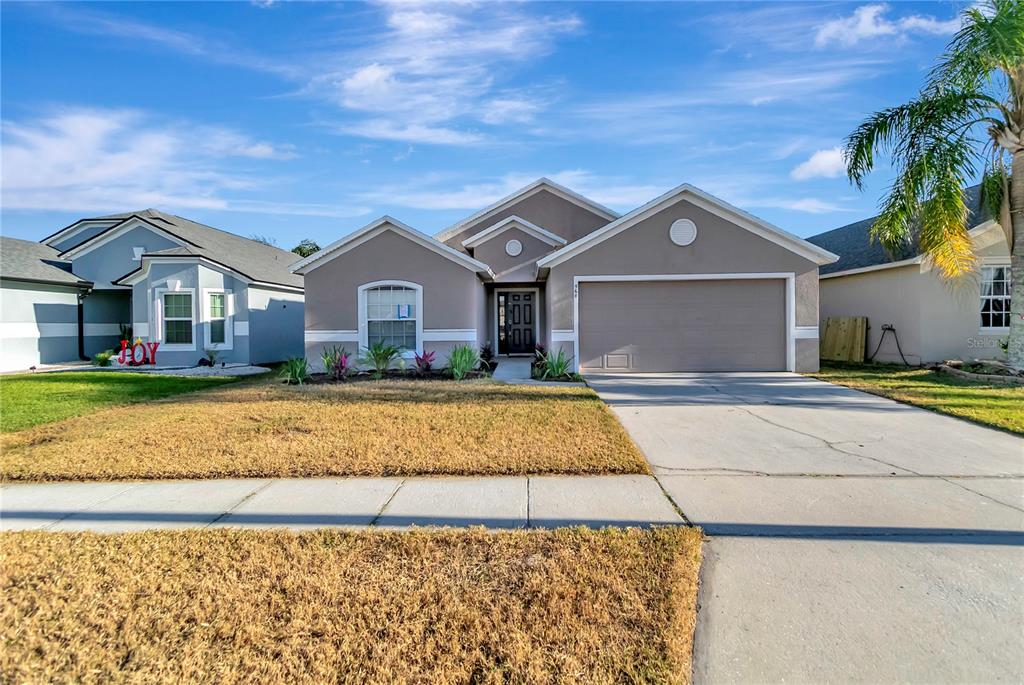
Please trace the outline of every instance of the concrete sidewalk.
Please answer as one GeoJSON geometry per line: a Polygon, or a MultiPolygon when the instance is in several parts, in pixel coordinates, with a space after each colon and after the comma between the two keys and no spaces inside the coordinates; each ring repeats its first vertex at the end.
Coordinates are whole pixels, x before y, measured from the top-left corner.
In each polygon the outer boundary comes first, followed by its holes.
{"type": "Polygon", "coordinates": [[[398,529],[413,526],[459,526],[482,525],[492,528],[554,527],[571,525],[606,526],[641,526],[684,523],[653,477],[640,475],[455,478],[404,478],[278,479],[19,484],[0,486],[0,530],[24,530],[121,532],[152,529],[225,527],[307,529],[326,527],[362,528],[373,527],[398,529]]]}

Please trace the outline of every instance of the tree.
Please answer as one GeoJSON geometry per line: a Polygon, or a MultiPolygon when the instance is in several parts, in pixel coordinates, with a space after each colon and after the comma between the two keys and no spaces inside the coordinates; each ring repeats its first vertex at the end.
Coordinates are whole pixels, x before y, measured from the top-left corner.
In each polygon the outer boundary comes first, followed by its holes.
{"type": "Polygon", "coordinates": [[[870,233],[891,253],[915,240],[947,280],[958,280],[976,272],[976,259],[967,230],[968,211],[962,189],[982,169],[982,197],[989,214],[1000,223],[1010,243],[1012,291],[1008,358],[1012,365],[1024,368],[1024,0],[989,0],[964,12],[960,31],[954,36],[915,100],[870,115],[845,141],[844,158],[849,179],[860,189],[875,165],[875,153],[889,154],[897,173],[870,233]]]}
{"type": "Polygon", "coordinates": [[[257,242],[270,246],[274,246],[278,245],[275,238],[265,235],[261,234],[250,234],[249,238],[257,242]]]}
{"type": "Polygon", "coordinates": [[[303,239],[298,245],[291,250],[294,253],[304,258],[309,256],[321,250],[319,245],[312,239],[303,239]]]}

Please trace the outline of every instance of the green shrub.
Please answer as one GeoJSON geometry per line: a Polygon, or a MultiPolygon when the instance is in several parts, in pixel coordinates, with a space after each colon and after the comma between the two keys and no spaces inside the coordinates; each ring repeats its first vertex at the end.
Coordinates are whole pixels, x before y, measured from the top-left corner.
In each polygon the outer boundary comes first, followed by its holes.
{"type": "Polygon", "coordinates": [[[94,355],[92,359],[92,364],[99,367],[108,367],[112,364],[111,360],[115,355],[114,350],[105,350],[94,355]]]}
{"type": "Polygon", "coordinates": [[[204,350],[204,354],[211,367],[215,365],[219,356],[219,351],[215,349],[209,348],[204,350]]]}
{"type": "Polygon", "coordinates": [[[480,364],[480,358],[479,354],[475,348],[469,345],[463,345],[455,346],[450,352],[448,358],[447,366],[453,377],[457,380],[462,380],[480,364]]]}
{"type": "Polygon", "coordinates": [[[399,348],[381,342],[377,342],[364,349],[360,363],[373,369],[373,377],[378,380],[382,378],[384,374],[400,354],[399,348]]]}
{"type": "Polygon", "coordinates": [[[539,374],[539,378],[543,380],[552,380],[565,378],[574,376],[572,371],[573,365],[572,360],[573,358],[567,355],[564,350],[560,348],[556,353],[549,352],[544,354],[537,368],[539,374]]]}
{"type": "Polygon", "coordinates": [[[309,371],[308,364],[305,358],[300,357],[296,357],[286,360],[281,369],[280,376],[289,384],[295,384],[300,385],[309,378],[309,371]]]}

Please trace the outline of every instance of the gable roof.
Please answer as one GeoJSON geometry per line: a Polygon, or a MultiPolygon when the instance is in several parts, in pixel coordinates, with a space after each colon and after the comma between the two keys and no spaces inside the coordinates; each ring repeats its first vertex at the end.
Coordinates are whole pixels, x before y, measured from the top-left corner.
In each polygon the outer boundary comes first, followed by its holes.
{"type": "Polygon", "coordinates": [[[290,267],[299,259],[298,255],[285,250],[186,219],[182,217],[152,209],[98,217],[97,220],[118,220],[115,224],[84,242],[65,251],[63,255],[76,254],[95,244],[110,238],[112,234],[122,228],[128,227],[133,219],[142,222],[183,242],[192,256],[206,257],[221,264],[254,282],[291,287],[303,288],[303,278],[292,273],[290,267]]]}
{"type": "Polygon", "coordinates": [[[481,210],[435,234],[436,239],[443,242],[456,235],[470,225],[518,201],[544,189],[568,201],[610,221],[619,217],[618,213],[557,183],[545,177],[541,177],[528,185],[495,202],[481,210]]]}
{"type": "MultiPolygon", "coordinates": [[[[48,245],[61,240],[68,239],[92,226],[100,226],[106,228],[120,220],[97,218],[88,218],[78,220],[40,240],[40,242],[48,245]]],[[[76,245],[86,240],[80,240],[76,245]]]]}
{"type": "Polygon", "coordinates": [[[785,231],[689,184],[682,184],[603,227],[538,260],[537,265],[539,269],[546,269],[566,261],[648,218],[677,202],[684,199],[699,207],[809,260],[821,265],[830,263],[838,259],[837,255],[785,231]]]}
{"type": "Polygon", "coordinates": [[[385,215],[345,236],[317,252],[291,266],[292,273],[305,274],[386,231],[390,230],[464,267],[490,278],[494,275],[489,266],[387,215],[385,215]]]}
{"type": "MultiPolygon", "coordinates": [[[[921,256],[916,231],[912,231],[911,238],[891,255],[877,240],[872,240],[870,233],[872,227],[878,217],[874,216],[807,238],[808,242],[815,244],[839,255],[839,260],[820,269],[821,275],[882,265],[904,263],[921,256]]],[[[975,228],[991,219],[981,200],[981,185],[964,188],[965,201],[969,212],[967,225],[969,230],[975,228]]]]}
{"type": "Polygon", "coordinates": [[[530,222],[517,216],[513,215],[493,225],[462,241],[462,246],[468,248],[476,247],[510,228],[516,228],[553,247],[557,247],[567,244],[565,239],[530,222]]]}
{"type": "Polygon", "coordinates": [[[0,236],[0,278],[81,287],[90,287],[92,283],[82,279],[72,273],[70,263],[60,260],[56,249],[37,242],[0,236]]]}

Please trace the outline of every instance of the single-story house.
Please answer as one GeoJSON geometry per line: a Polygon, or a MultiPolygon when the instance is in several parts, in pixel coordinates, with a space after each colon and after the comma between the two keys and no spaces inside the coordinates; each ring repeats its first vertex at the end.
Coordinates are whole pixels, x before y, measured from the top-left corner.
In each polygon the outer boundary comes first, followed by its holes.
{"type": "MultiPolygon", "coordinates": [[[[4,369],[24,368],[35,363],[63,362],[88,357],[107,349],[119,350],[123,327],[130,327],[133,339],[160,343],[156,358],[159,365],[195,365],[207,350],[218,350],[217,360],[232,363],[264,363],[301,355],[304,299],[303,279],[288,268],[299,258],[290,252],[153,209],[79,220],[46,238],[33,249],[78,283],[81,305],[70,320],[78,329],[75,346],[60,346],[61,353],[43,352],[52,348],[50,320],[27,316],[27,309],[45,310],[37,297],[17,310],[5,308],[0,317],[4,326],[16,315],[21,337],[37,338],[36,353],[8,354],[7,333],[2,354],[4,369]]],[[[5,253],[1,278],[10,279],[8,260],[5,253]]],[[[18,263],[26,261],[28,248],[21,249],[18,263]]],[[[34,345],[21,342],[21,350],[34,345]]]]}
{"type": "MultiPolygon", "coordinates": [[[[55,248],[36,242],[0,236],[0,371],[25,369],[40,363],[52,363],[79,358],[82,337],[80,309],[93,284],[72,273],[70,263],[60,259],[55,248]]],[[[89,333],[100,333],[97,329],[90,328],[89,333]]]]}
{"type": "Polygon", "coordinates": [[[979,185],[965,190],[969,213],[969,235],[979,260],[977,273],[958,282],[949,282],[918,249],[916,239],[909,242],[895,254],[890,254],[869,234],[876,217],[856,222],[809,238],[810,242],[839,255],[839,261],[822,267],[820,279],[821,317],[865,316],[868,320],[867,355],[879,349],[874,361],[901,363],[900,347],[907,363],[920,364],[950,359],[1004,358],[999,342],[1008,336],[1010,319],[1010,253],[1007,232],[988,215],[981,202],[979,185]],[[879,347],[884,326],[893,326],[900,348],[891,332],[879,347]]]}
{"type": "Polygon", "coordinates": [[[818,369],[818,267],[836,260],[836,256],[687,184],[622,215],[543,177],[431,237],[387,215],[353,232],[291,267],[306,283],[305,347],[307,360],[316,368],[324,347],[343,346],[351,352],[381,340],[397,346],[410,358],[414,352],[435,351],[439,364],[457,344],[491,345],[497,355],[532,355],[537,344],[567,352],[577,369],[585,372],[811,370],[818,369]]]}

